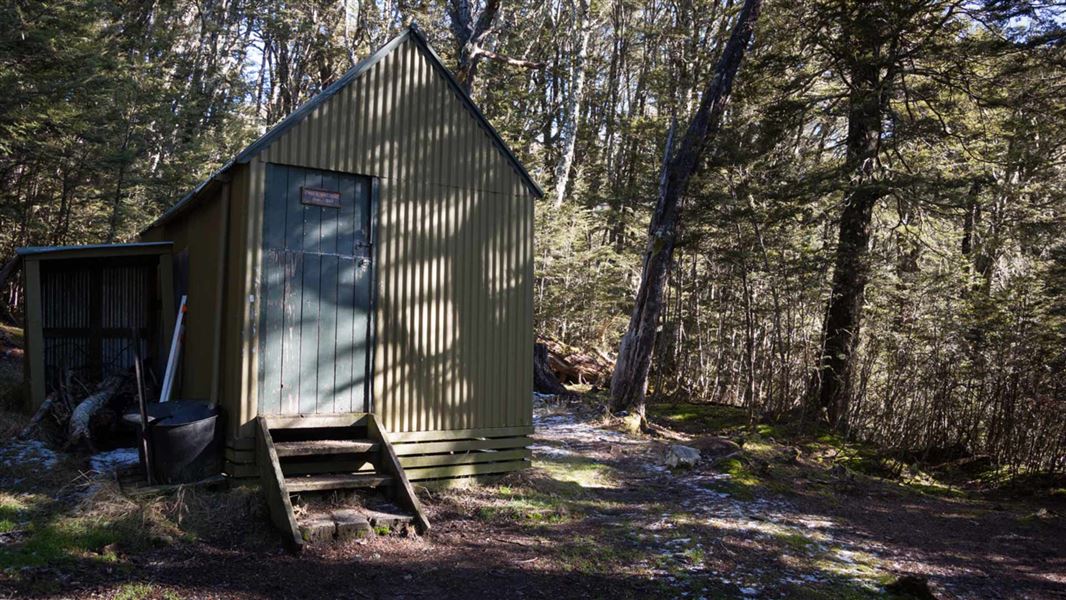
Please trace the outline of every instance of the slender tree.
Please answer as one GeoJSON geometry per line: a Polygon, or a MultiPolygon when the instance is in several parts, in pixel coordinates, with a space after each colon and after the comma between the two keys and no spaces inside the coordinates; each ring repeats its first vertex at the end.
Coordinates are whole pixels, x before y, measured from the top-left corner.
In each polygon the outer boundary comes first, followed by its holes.
{"type": "Polygon", "coordinates": [[[672,148],[673,126],[667,144],[658,198],[649,229],[648,239],[643,259],[642,273],[628,327],[622,338],[611,384],[611,405],[614,410],[629,409],[643,414],[647,382],[663,298],[663,292],[669,273],[677,238],[680,202],[688,187],[690,179],[698,169],[705,150],[714,139],[721,125],[722,116],[740,65],[750,43],[761,6],[761,0],[746,0],[736,18],[732,32],[717,63],[711,80],[703,92],[700,103],[675,153],[672,148]]]}
{"type": "Polygon", "coordinates": [[[592,31],[589,13],[590,9],[588,0],[571,0],[572,13],[571,20],[572,35],[570,64],[570,84],[565,115],[560,134],[561,147],[560,158],[556,167],[554,200],[555,208],[561,206],[567,193],[576,152],[580,111],[585,94],[586,66],[589,42],[592,31]]]}
{"type": "Polygon", "coordinates": [[[489,37],[497,31],[493,26],[501,6],[501,0],[487,0],[480,12],[476,16],[470,0],[450,0],[447,10],[450,21],[450,26],[456,46],[457,62],[456,75],[458,80],[468,93],[473,92],[479,64],[485,58],[518,67],[537,69],[544,67],[542,63],[504,55],[490,48],[489,37]]]}
{"type": "Polygon", "coordinates": [[[840,219],[831,291],[824,327],[823,346],[818,372],[817,408],[823,409],[831,426],[842,425],[846,417],[855,362],[854,356],[859,337],[863,299],[870,272],[868,258],[874,204],[885,193],[878,181],[880,146],[884,116],[891,78],[892,63],[886,64],[885,16],[878,2],[844,2],[839,5],[842,32],[841,45],[844,67],[848,77],[847,125],[845,169],[849,182],[840,219]]]}
{"type": "MultiPolygon", "coordinates": [[[[882,165],[883,143],[894,97],[908,68],[934,41],[963,3],[955,0],[913,0],[901,2],[872,2],[838,0],[826,6],[837,23],[841,35],[827,44],[840,69],[839,75],[845,80],[847,125],[843,171],[846,180],[834,254],[831,290],[823,324],[822,348],[807,402],[807,414],[816,420],[823,419],[833,428],[846,431],[852,402],[865,294],[871,276],[870,251],[875,204],[893,189],[907,186],[905,181],[892,181],[885,177],[882,165]]],[[[908,138],[894,130],[892,144],[898,148],[908,138]]]]}

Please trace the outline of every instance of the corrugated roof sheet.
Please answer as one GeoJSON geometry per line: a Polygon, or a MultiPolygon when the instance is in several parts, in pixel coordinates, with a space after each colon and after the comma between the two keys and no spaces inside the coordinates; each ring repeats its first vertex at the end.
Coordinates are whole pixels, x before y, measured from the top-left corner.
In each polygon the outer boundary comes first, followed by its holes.
{"type": "Polygon", "coordinates": [[[79,245],[57,246],[30,246],[16,249],[16,254],[23,257],[47,254],[64,253],[75,253],[81,251],[91,251],[111,249],[128,254],[140,250],[146,251],[155,249],[163,250],[172,246],[172,242],[165,241],[163,242],[149,242],[79,245]]]}

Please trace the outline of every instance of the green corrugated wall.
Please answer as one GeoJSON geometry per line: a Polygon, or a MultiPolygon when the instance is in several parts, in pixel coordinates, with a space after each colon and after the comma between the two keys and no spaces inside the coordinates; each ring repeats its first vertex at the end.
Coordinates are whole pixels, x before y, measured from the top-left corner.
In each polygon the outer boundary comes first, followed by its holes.
{"type": "MultiPolygon", "coordinates": [[[[408,40],[271,144],[251,165],[251,204],[261,207],[267,162],[367,175],[379,178],[379,215],[375,253],[377,296],[374,383],[375,410],[391,432],[519,427],[531,425],[532,365],[532,240],[533,194],[507,157],[415,42],[408,40]]],[[[245,393],[251,406],[256,404],[255,376],[245,369],[245,393]]],[[[255,250],[253,264],[262,259],[255,250]]]]}

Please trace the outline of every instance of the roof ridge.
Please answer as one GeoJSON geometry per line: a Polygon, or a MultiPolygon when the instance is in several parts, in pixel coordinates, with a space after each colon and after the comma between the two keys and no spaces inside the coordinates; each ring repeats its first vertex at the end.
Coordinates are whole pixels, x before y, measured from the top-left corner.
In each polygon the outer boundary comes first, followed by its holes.
{"type": "Polygon", "coordinates": [[[383,59],[404,42],[412,39],[428,58],[431,65],[440,72],[461,101],[470,109],[475,118],[487,132],[504,156],[522,177],[532,192],[538,197],[542,197],[544,192],[528,172],[493,126],[429,44],[425,36],[413,20],[405,30],[394,37],[376,51],[360,61],[335,81],[317,93],[279,121],[161,214],[158,218],[145,228],[142,233],[170,220],[211,183],[237,164],[245,164],[264,150],[284,133],[305,119],[311,112],[331,98],[383,59]]]}

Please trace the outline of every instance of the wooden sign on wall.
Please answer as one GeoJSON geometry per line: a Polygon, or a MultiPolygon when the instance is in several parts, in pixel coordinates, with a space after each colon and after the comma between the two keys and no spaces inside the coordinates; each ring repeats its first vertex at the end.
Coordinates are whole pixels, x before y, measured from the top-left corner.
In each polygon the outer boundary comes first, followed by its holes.
{"type": "Polygon", "coordinates": [[[301,187],[301,203],[309,205],[313,205],[332,208],[339,208],[341,205],[341,193],[337,191],[333,191],[322,189],[305,187],[301,187]]]}

